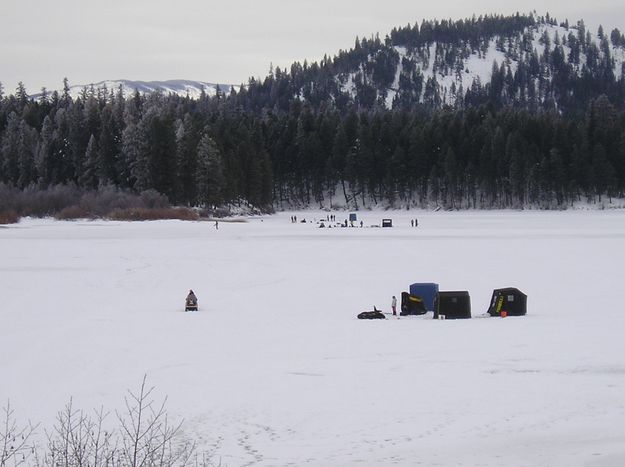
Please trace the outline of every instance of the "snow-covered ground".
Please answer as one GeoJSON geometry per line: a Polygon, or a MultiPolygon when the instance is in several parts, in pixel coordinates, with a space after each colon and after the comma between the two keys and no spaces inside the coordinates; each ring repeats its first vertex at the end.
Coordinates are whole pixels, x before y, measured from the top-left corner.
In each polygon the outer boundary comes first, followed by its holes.
{"type": "Polygon", "coordinates": [[[311,221],[327,214],[310,212],[286,213],[239,222],[185,222],[178,221],[127,223],[96,221],[64,222],[29,220],[0,229],[0,401],[9,399],[19,418],[42,422],[47,428],[70,397],[79,408],[121,408],[126,389],[137,389],[145,373],[159,397],[168,396],[169,415],[185,418],[185,433],[199,439],[202,448],[213,448],[223,465],[300,466],[388,465],[598,467],[625,465],[625,316],[622,296],[625,255],[625,210],[579,212],[361,212],[366,228],[318,228],[315,223],[290,223],[291,214],[311,221]],[[413,282],[438,282],[443,290],[469,290],[475,320],[437,321],[421,317],[368,321],[356,320],[357,313],[375,306],[388,311],[392,294],[397,296],[413,282]],[[476,318],[486,311],[493,287],[515,286],[528,294],[528,316],[516,318],[476,318]],[[181,313],[187,289],[194,288],[201,304],[199,313],[181,313]],[[385,217],[394,218],[394,229],[369,228],[385,217]],[[410,218],[419,218],[419,228],[410,228],[410,218]]]}

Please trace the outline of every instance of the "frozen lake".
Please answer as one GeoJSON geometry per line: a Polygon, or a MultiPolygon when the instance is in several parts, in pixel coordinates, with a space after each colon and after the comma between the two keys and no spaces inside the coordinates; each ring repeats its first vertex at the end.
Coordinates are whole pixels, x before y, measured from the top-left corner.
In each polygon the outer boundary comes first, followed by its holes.
{"type": "Polygon", "coordinates": [[[78,407],[120,409],[127,389],[137,389],[145,373],[158,398],[167,397],[170,416],[185,418],[184,430],[228,466],[343,465],[590,467],[625,465],[625,314],[622,301],[625,257],[625,210],[553,212],[360,212],[365,228],[319,228],[315,222],[291,224],[290,215],[313,221],[327,215],[320,212],[288,212],[236,222],[192,222],[169,221],[126,223],[98,221],[61,222],[31,219],[0,230],[0,401],[10,400],[19,417],[49,424],[71,396],[78,407]],[[356,315],[375,306],[389,312],[392,294],[398,297],[412,282],[438,282],[442,290],[469,290],[474,320],[438,321],[421,317],[367,321],[356,320],[356,315]],[[527,317],[476,319],[487,310],[493,288],[517,287],[528,295],[527,317]],[[199,313],[181,313],[189,288],[199,296],[199,313]],[[371,228],[383,218],[393,218],[394,228],[371,228]],[[419,228],[409,225],[418,216],[419,228]]]}

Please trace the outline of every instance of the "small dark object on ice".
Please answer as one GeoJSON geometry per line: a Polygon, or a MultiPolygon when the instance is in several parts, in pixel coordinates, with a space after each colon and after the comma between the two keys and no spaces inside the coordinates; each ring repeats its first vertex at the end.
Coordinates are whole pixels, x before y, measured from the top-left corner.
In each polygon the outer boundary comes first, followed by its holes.
{"type": "Polygon", "coordinates": [[[362,312],[356,316],[359,319],[386,319],[385,315],[374,306],[374,310],[372,311],[368,311],[362,312]]]}
{"type": "Polygon", "coordinates": [[[198,303],[197,298],[192,290],[190,290],[189,293],[186,298],[185,303],[185,311],[197,311],[198,309],[198,303]]]}

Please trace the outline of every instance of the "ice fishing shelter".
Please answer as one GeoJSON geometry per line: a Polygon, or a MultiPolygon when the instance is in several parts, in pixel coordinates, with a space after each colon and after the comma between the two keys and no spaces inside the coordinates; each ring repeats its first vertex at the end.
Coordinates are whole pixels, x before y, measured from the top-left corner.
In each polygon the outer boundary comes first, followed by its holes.
{"type": "Polygon", "coordinates": [[[439,285],[436,283],[415,283],[410,285],[409,290],[411,295],[421,297],[424,303],[425,307],[427,311],[434,311],[435,307],[435,302],[437,294],[439,290],[439,285]]]}
{"type": "Polygon", "coordinates": [[[507,316],[521,316],[526,314],[527,310],[527,296],[522,292],[516,288],[508,287],[509,288],[494,289],[488,312],[491,316],[501,316],[501,312],[506,312],[507,316]]]}
{"type": "Polygon", "coordinates": [[[421,296],[412,295],[407,292],[402,292],[401,297],[401,309],[400,314],[401,316],[412,315],[422,315],[427,313],[424,301],[421,296]]]}
{"type": "Polygon", "coordinates": [[[382,227],[392,227],[392,219],[382,219],[382,227]]]}
{"type": "Polygon", "coordinates": [[[470,297],[468,291],[438,291],[434,313],[434,318],[437,319],[442,315],[447,319],[467,319],[471,318],[471,312],[470,297]]]}

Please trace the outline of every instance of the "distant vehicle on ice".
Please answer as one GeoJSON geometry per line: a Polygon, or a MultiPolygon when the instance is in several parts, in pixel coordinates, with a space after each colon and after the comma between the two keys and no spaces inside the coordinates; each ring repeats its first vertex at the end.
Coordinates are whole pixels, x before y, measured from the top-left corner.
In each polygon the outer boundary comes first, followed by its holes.
{"type": "Polygon", "coordinates": [[[198,309],[198,301],[196,296],[193,291],[194,290],[190,290],[189,293],[186,298],[185,303],[185,311],[197,311],[198,309]]]}

